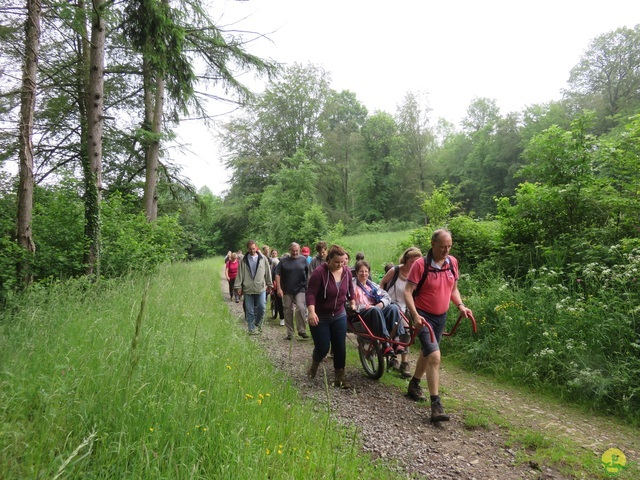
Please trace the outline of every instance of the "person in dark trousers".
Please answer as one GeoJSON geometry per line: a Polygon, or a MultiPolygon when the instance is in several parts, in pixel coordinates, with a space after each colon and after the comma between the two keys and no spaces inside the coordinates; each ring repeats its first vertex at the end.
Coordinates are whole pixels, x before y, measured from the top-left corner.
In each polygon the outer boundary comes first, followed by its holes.
{"type": "Polygon", "coordinates": [[[327,262],[321,265],[312,272],[306,294],[306,301],[309,312],[308,316],[310,329],[314,344],[311,363],[306,373],[313,379],[316,375],[320,364],[329,351],[330,346],[333,350],[333,363],[335,371],[334,386],[347,389],[352,387],[345,377],[347,318],[345,304],[349,301],[351,309],[355,309],[354,291],[350,269],[346,263],[346,251],[338,245],[332,245],[328,252],[327,262]]]}
{"type": "Polygon", "coordinates": [[[289,255],[281,258],[276,269],[276,282],[278,295],[283,299],[285,319],[285,323],[287,330],[286,340],[291,340],[294,333],[294,304],[295,310],[296,328],[298,335],[304,339],[309,338],[306,329],[306,311],[305,294],[308,275],[308,268],[306,258],[300,254],[300,248],[299,244],[294,242],[289,246],[289,255]]]}
{"type": "Polygon", "coordinates": [[[271,297],[271,301],[275,303],[276,315],[280,320],[279,326],[285,326],[284,313],[283,300],[277,293],[276,269],[278,264],[279,264],[278,251],[274,249],[271,252],[271,266],[272,278],[274,282],[274,292],[271,297]]]}
{"type": "Polygon", "coordinates": [[[416,260],[411,267],[405,288],[405,301],[408,312],[415,326],[419,331],[421,350],[413,376],[408,385],[408,395],[415,400],[421,401],[427,400],[420,386],[421,378],[426,374],[431,404],[431,422],[449,421],[449,416],[444,412],[439,394],[439,371],[441,358],[439,345],[444,329],[450,302],[454,304],[465,318],[473,318],[473,312],[463,304],[457,284],[459,276],[457,259],[449,255],[452,245],[452,236],[447,230],[439,229],[434,232],[431,239],[431,248],[426,256],[416,260]],[[432,326],[436,341],[432,343],[428,329],[423,327],[427,322],[432,326]]]}
{"type": "Polygon", "coordinates": [[[229,253],[229,260],[226,261],[225,266],[225,276],[227,280],[229,289],[230,300],[239,303],[239,298],[236,293],[234,288],[235,280],[237,276],[239,267],[239,263],[237,260],[237,255],[234,253],[229,253]]]}

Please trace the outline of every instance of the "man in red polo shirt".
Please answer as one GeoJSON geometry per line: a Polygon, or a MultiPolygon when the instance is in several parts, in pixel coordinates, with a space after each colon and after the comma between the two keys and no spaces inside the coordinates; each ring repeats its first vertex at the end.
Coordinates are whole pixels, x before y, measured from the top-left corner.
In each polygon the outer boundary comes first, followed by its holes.
{"type": "Polygon", "coordinates": [[[431,248],[426,256],[415,261],[410,270],[405,289],[405,300],[408,311],[416,327],[421,329],[419,335],[421,350],[414,373],[408,388],[408,396],[419,401],[427,400],[420,386],[421,378],[426,374],[431,403],[431,422],[449,421],[449,416],[445,414],[439,395],[439,370],[441,358],[439,345],[445,326],[449,303],[453,302],[465,318],[473,318],[473,312],[463,304],[457,285],[459,275],[457,258],[448,255],[452,245],[452,236],[447,230],[439,229],[434,232],[431,239],[431,248]],[[429,330],[421,327],[428,321],[435,334],[435,342],[431,342],[429,330]]]}

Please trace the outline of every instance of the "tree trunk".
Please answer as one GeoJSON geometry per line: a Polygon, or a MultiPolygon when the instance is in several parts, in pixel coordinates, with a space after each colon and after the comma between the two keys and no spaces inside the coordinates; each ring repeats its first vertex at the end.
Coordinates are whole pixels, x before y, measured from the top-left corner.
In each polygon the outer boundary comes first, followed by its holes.
{"type": "Polygon", "coordinates": [[[88,242],[88,249],[85,257],[86,262],[87,274],[100,277],[100,211],[101,189],[102,145],[104,98],[104,62],[105,36],[105,22],[103,14],[106,4],[105,0],[92,0],[93,5],[91,20],[91,36],[89,60],[89,76],[85,99],[87,118],[87,164],[88,168],[85,174],[85,232],[88,242]]]}
{"type": "Polygon", "coordinates": [[[17,238],[19,245],[29,252],[25,259],[18,264],[18,282],[24,286],[29,285],[32,281],[31,263],[30,254],[36,253],[32,235],[32,219],[34,183],[33,170],[34,165],[32,140],[37,82],[37,68],[39,49],[41,5],[40,0],[27,0],[27,18],[25,24],[25,59],[23,71],[19,133],[19,175],[17,221],[17,238]]]}
{"type": "Polygon", "coordinates": [[[162,124],[164,103],[165,83],[164,78],[160,72],[155,72],[155,95],[152,91],[153,75],[147,61],[143,60],[145,94],[145,128],[149,129],[151,140],[145,147],[145,163],[146,171],[144,195],[144,205],[146,217],[149,222],[157,221],[157,205],[158,201],[157,192],[157,175],[159,160],[160,139],[162,131],[162,124]]]}

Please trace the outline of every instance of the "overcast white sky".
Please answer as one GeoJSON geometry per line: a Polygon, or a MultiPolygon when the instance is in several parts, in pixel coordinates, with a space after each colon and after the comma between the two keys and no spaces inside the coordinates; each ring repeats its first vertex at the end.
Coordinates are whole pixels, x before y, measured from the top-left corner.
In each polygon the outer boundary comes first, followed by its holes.
{"type": "MultiPolygon", "coordinates": [[[[248,45],[249,52],[284,63],[318,64],[331,74],[333,90],[351,90],[370,112],[383,110],[393,114],[407,91],[428,92],[433,120],[442,117],[457,124],[475,97],[495,98],[502,114],[521,110],[528,105],[559,99],[571,70],[594,37],[621,27],[633,27],[640,22],[640,3],[636,0],[396,0],[392,1],[364,0],[250,0],[241,2],[213,0],[212,16],[230,28],[267,34],[271,41],[259,40],[248,45]]],[[[227,188],[228,174],[221,165],[214,132],[189,121],[179,129],[182,140],[190,144],[191,152],[177,158],[184,166],[184,172],[198,188],[206,185],[217,195],[227,188]]],[[[220,113],[228,107],[212,106],[220,113]]]]}

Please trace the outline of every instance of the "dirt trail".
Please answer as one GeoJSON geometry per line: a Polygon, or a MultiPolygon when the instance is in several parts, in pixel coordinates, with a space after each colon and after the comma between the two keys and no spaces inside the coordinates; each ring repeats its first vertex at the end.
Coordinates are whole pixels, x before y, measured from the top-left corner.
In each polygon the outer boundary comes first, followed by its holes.
{"type": "MultiPolygon", "coordinates": [[[[589,451],[598,459],[608,448],[618,448],[624,452],[628,462],[640,462],[640,431],[619,426],[607,419],[581,414],[572,409],[535,398],[515,389],[495,384],[487,379],[450,366],[444,359],[441,377],[443,403],[452,419],[437,426],[429,423],[429,404],[417,404],[396,387],[387,386],[366,377],[360,365],[347,367],[347,375],[354,388],[349,391],[331,388],[328,401],[323,381],[324,371],[330,382],[333,378],[333,367],[330,358],[325,359],[316,379],[309,379],[305,374],[313,346],[312,339],[285,341],[286,329],[267,313],[262,334],[252,337],[267,353],[275,366],[289,375],[302,394],[326,408],[329,401],[334,417],[341,422],[358,428],[366,450],[375,458],[383,458],[397,465],[398,478],[463,479],[559,479],[584,477],[562,473],[552,465],[516,462],[516,450],[507,447],[508,430],[494,425],[473,430],[466,429],[464,421],[465,406],[480,406],[484,410],[494,412],[513,428],[524,427],[554,438],[567,438],[589,451]],[[381,425],[387,425],[386,431],[381,431],[381,425]]],[[[617,478],[640,478],[640,470],[636,464],[617,478]]],[[[227,303],[245,329],[241,304],[227,303]]],[[[416,356],[414,347],[410,360],[413,368],[416,356]]],[[[355,349],[355,341],[351,337],[346,344],[355,349]]],[[[384,374],[399,376],[395,371],[384,374]]],[[[223,293],[227,283],[223,281],[223,293]]]]}

